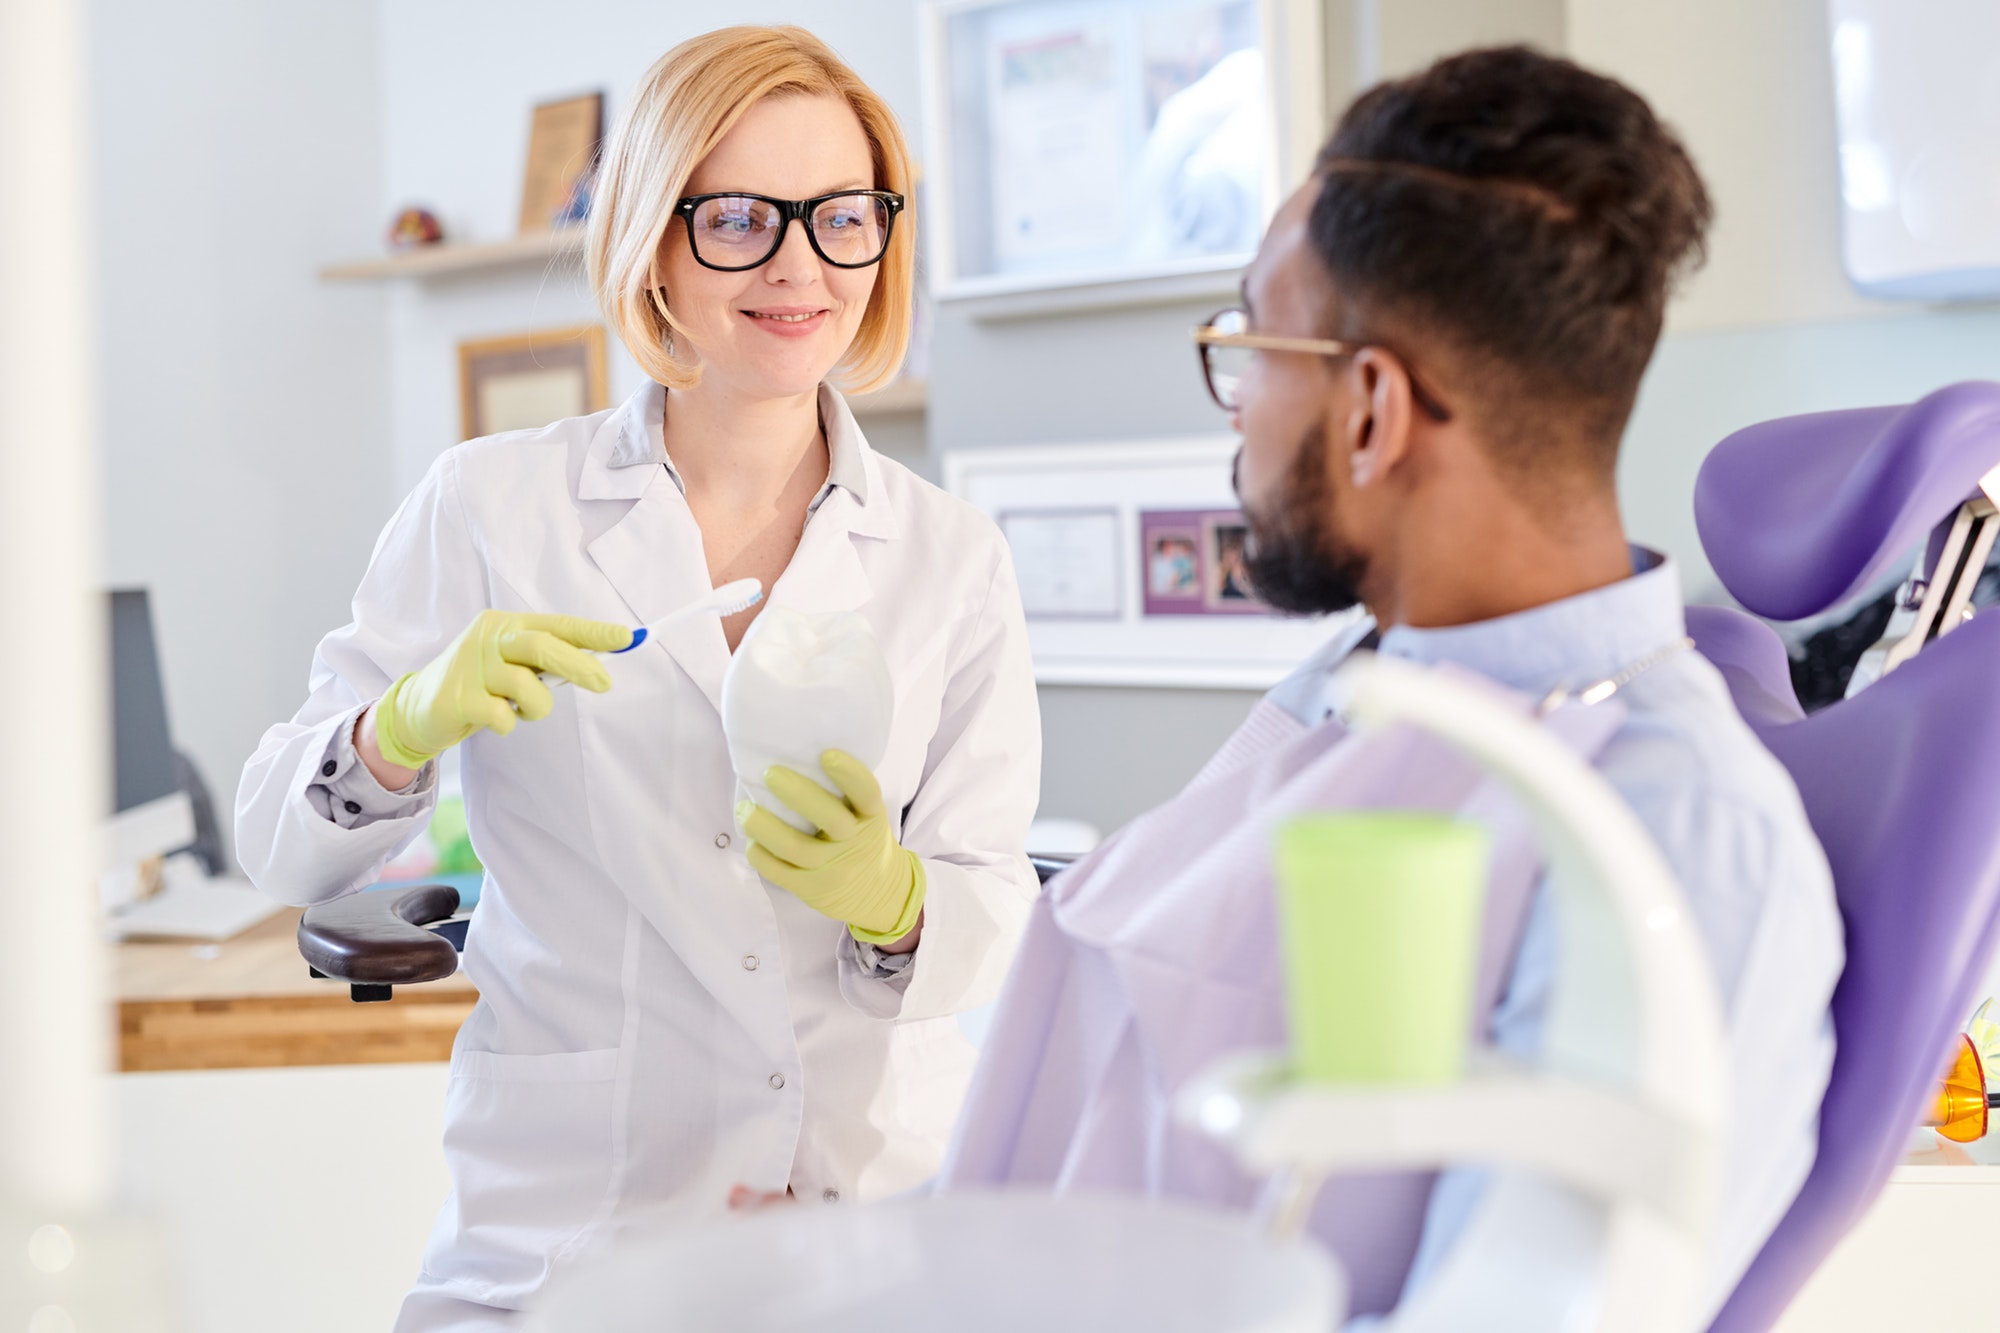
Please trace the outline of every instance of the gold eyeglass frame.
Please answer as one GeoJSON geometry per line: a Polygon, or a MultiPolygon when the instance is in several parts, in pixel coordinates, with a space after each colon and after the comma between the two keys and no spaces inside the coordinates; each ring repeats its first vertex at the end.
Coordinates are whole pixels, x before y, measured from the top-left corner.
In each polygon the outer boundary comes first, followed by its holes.
{"type": "Polygon", "coordinates": [[[1216,390],[1208,348],[1219,346],[1290,352],[1339,358],[1352,357],[1364,349],[1373,348],[1394,358],[1401,366],[1410,383],[1412,398],[1424,413],[1440,424],[1450,421],[1453,415],[1422,382],[1406,356],[1381,342],[1299,338],[1273,335],[1223,333],[1215,327],[1218,320],[1231,313],[1242,314],[1241,307],[1232,307],[1211,317],[1209,321],[1193,330],[1193,338],[1201,365],[1205,384],[1213,400],[1225,411],[1237,410],[1216,390]]]}

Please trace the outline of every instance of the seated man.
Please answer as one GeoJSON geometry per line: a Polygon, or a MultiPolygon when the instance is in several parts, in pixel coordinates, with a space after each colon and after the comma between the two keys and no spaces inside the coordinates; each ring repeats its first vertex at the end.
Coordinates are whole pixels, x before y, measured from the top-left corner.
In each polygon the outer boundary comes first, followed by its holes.
{"type": "MultiPolygon", "coordinates": [[[[1170,1096],[1195,1066],[1235,1044],[1278,1045],[1284,1037],[1265,825],[1316,734],[1333,757],[1356,748],[1323,702],[1326,675],[1366,634],[1383,654],[1468,669],[1531,699],[1610,686],[1621,709],[1593,761],[1657,839],[1691,902],[1724,1004],[1730,1085],[1720,1230],[1705,1282],[1705,1311],[1718,1308],[1800,1188],[1814,1159],[1817,1110],[1833,1057],[1827,1006],[1844,954],[1829,872],[1789,777],[1740,720],[1718,673],[1688,649],[1674,565],[1625,543],[1614,487],[1618,448],[1676,276],[1700,254],[1710,203],[1685,149],[1633,91],[1564,61],[1519,48],[1469,52],[1368,92],[1349,108],[1307,182],[1277,213],[1244,283],[1244,306],[1208,330],[1248,334],[1255,350],[1231,366],[1205,345],[1211,388],[1243,436],[1236,483],[1252,531],[1251,582],[1275,607],[1309,614],[1365,605],[1374,623],[1342,636],[1271,694],[1184,795],[1139,820],[1054,884],[1038,907],[940,1181],[944,1188],[1006,1182],[1143,1190],[1241,1207],[1259,1186],[1169,1118],[1170,1096]]],[[[1477,1173],[1334,1181],[1320,1199],[1310,1229],[1348,1262],[1357,1314],[1390,1309],[1446,1250],[1477,1198],[1477,1173]]],[[[1543,1021],[1557,940],[1531,852],[1518,874],[1525,921],[1497,954],[1484,1032],[1504,1050],[1532,1056],[1543,1021]]],[[[1371,801],[1333,784],[1327,802],[1393,804],[1414,782],[1377,764],[1371,801]]]]}

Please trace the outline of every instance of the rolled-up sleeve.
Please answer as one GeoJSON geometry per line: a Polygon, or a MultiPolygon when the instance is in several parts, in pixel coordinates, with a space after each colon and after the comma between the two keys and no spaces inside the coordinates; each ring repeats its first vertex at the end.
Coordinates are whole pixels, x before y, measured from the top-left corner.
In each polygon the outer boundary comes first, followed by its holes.
{"type": "Polygon", "coordinates": [[[346,829],[363,828],[382,821],[414,818],[428,813],[435,783],[436,761],[426,764],[410,784],[394,791],[386,789],[366,766],[354,744],[355,725],[363,710],[355,709],[348,717],[345,725],[336,726],[320,762],[319,778],[306,789],[306,801],[324,818],[346,829]]]}

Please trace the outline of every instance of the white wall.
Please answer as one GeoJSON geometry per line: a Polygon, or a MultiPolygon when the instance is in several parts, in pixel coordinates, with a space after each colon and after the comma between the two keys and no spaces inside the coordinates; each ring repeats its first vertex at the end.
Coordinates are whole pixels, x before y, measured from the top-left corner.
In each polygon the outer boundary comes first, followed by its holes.
{"type": "Polygon", "coordinates": [[[340,623],[390,499],[380,292],[318,284],[313,269],[331,258],[376,248],[382,227],[376,17],[373,4],[270,4],[259,0],[92,0],[88,7],[103,439],[105,574],[112,584],[150,586],[176,741],[193,755],[225,808],[261,731],[299,706],[315,639],[340,623]]]}
{"type": "Polygon", "coordinates": [[[1569,53],[1578,61],[1633,85],[1682,134],[1718,205],[1708,264],[1674,306],[1670,326],[1675,332],[1867,316],[1884,308],[1853,293],[1842,274],[1839,258],[1839,198],[1826,0],[1675,0],[1568,0],[1569,53]]]}
{"type": "MultiPolygon", "coordinates": [[[[537,102],[594,90],[607,92],[607,126],[647,67],[675,43],[723,23],[786,22],[804,24],[835,48],[897,111],[913,144],[919,143],[915,0],[859,0],[841,5],[775,0],[726,7],[620,0],[577,0],[556,7],[527,0],[399,0],[383,7],[380,49],[384,196],[395,206],[417,202],[436,210],[453,239],[488,240],[514,235],[531,108],[537,102]]],[[[440,451],[458,441],[456,345],[460,340],[598,320],[577,262],[491,277],[399,286],[392,294],[388,342],[392,389],[391,431],[398,488],[409,489],[440,451]]],[[[614,402],[640,386],[641,375],[614,339],[610,385],[614,402]]]]}
{"type": "Polygon", "coordinates": [[[1838,188],[1825,0],[1678,0],[1569,0],[1568,29],[1572,57],[1635,86],[1680,131],[1713,194],[1717,215],[1707,264],[1676,301],[1624,445],[1621,489],[1632,534],[1678,556],[1690,594],[1707,599],[1722,595],[1699,548],[1691,511],[1692,486],[1701,458],[1725,434],[1756,421],[1815,410],[1908,401],[1955,379],[2000,378],[2000,312],[1991,307],[1946,309],[1871,301],[1854,294],[1840,267],[1838,188]]]}

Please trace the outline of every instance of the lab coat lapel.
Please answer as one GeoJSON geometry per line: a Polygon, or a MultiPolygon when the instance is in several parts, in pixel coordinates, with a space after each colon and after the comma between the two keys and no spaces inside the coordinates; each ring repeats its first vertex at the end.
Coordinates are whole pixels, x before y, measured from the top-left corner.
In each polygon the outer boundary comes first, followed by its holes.
{"type": "MultiPolygon", "coordinates": [[[[582,500],[631,500],[626,513],[587,545],[589,555],[631,609],[636,624],[650,624],[711,592],[701,534],[683,495],[668,473],[660,426],[665,391],[651,384],[608,420],[591,446],[578,485],[582,500]]],[[[718,711],[722,680],[728,664],[728,651],[718,618],[698,617],[657,634],[659,642],[718,711]]]]}
{"type": "MultiPolygon", "coordinates": [[[[625,517],[588,545],[589,554],[633,611],[637,624],[649,624],[690,604],[711,591],[701,534],[680,492],[662,468],[625,517]]],[[[717,710],[729,655],[718,617],[704,616],[685,620],[653,635],[717,710]]]]}
{"type": "Polygon", "coordinates": [[[806,524],[796,552],[771,591],[771,602],[810,612],[828,612],[854,609],[866,604],[872,595],[872,586],[855,546],[857,540],[869,540],[856,532],[853,519],[860,506],[846,490],[834,488],[806,524]]]}
{"type": "Polygon", "coordinates": [[[872,588],[856,546],[858,542],[892,540],[898,529],[877,460],[841,394],[823,385],[819,397],[819,412],[830,450],[830,480],[835,483],[805,525],[797,551],[770,593],[771,600],[811,613],[858,609],[871,599],[872,588]]]}

